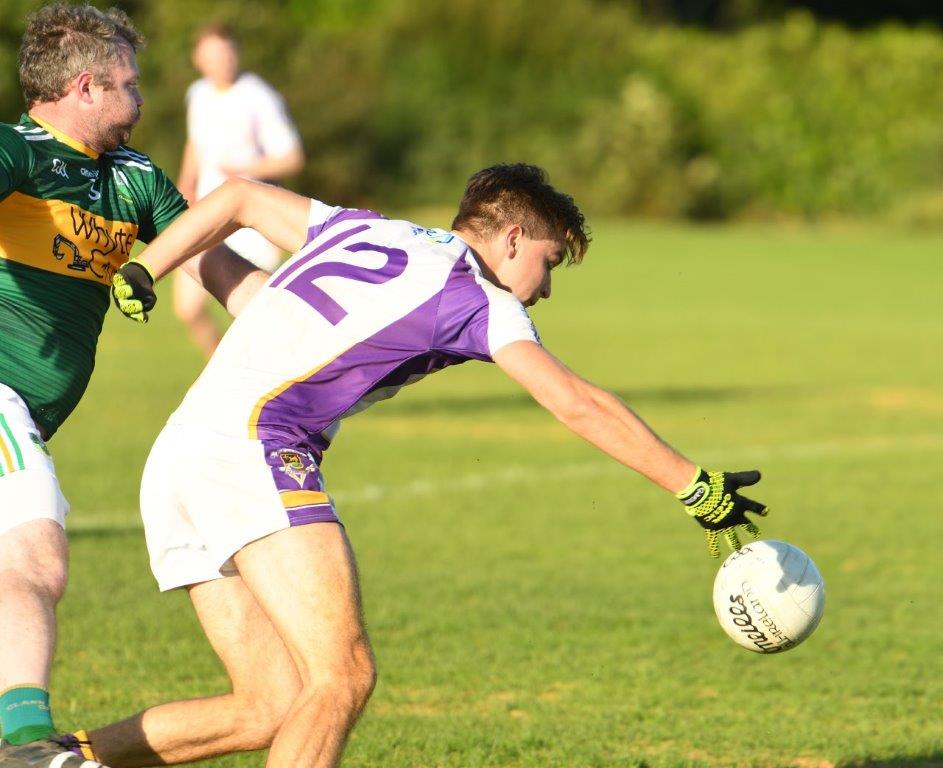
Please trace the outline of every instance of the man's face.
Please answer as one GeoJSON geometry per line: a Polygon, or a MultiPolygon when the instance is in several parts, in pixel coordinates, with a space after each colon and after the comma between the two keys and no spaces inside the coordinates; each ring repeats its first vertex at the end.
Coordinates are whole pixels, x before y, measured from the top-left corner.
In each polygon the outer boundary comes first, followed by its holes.
{"type": "Polygon", "coordinates": [[[239,63],[238,54],[234,42],[211,34],[204,37],[198,42],[193,53],[193,62],[195,67],[201,75],[218,87],[227,87],[234,82],[238,73],[239,63]]]}
{"type": "Polygon", "coordinates": [[[104,151],[112,150],[128,142],[133,128],[138,121],[143,100],[139,90],[139,73],[134,52],[129,47],[123,55],[109,67],[109,76],[110,84],[106,86],[98,85],[94,86],[98,107],[92,132],[97,138],[97,144],[104,151]]]}
{"type": "Polygon", "coordinates": [[[514,296],[526,306],[532,306],[541,299],[549,298],[551,294],[551,271],[562,262],[564,254],[564,244],[560,241],[548,239],[534,240],[523,234],[510,239],[507,246],[508,254],[496,273],[500,283],[512,292],[514,296]]]}

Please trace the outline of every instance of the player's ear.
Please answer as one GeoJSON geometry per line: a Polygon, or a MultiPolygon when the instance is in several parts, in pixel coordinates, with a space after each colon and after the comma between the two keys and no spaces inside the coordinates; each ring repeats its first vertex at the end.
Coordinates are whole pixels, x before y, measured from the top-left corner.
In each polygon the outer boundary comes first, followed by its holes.
{"type": "Polygon", "coordinates": [[[521,239],[523,235],[523,228],[519,225],[512,225],[506,229],[505,235],[505,239],[508,251],[507,250],[509,258],[514,258],[517,254],[521,239]]]}
{"type": "Polygon", "coordinates": [[[79,73],[73,80],[69,88],[75,91],[80,101],[85,103],[89,103],[93,101],[93,97],[91,93],[91,88],[95,80],[94,76],[90,71],[86,70],[79,73]]]}

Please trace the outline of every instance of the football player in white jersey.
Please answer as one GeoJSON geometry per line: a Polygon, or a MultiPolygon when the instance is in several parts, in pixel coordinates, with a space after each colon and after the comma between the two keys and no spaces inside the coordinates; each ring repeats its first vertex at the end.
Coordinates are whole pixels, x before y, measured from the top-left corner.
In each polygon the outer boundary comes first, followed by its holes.
{"type": "MultiPolygon", "coordinates": [[[[304,155],[300,138],[281,97],[268,83],[253,73],[240,71],[238,46],[231,28],[220,24],[211,24],[199,29],[193,51],[193,64],[201,76],[187,91],[187,137],[177,186],[191,204],[204,197],[232,175],[275,182],[298,172],[304,165],[304,155]]],[[[187,327],[192,339],[209,358],[219,341],[220,331],[209,313],[206,291],[182,269],[174,275],[174,312],[187,327]]],[[[242,229],[229,236],[224,244],[261,269],[272,273],[281,260],[283,251],[252,229],[242,229]]]]}
{"type": "MultiPolygon", "coordinates": [[[[336,422],[428,373],[470,359],[493,361],[573,432],[677,496],[706,531],[713,551],[719,536],[738,549],[737,525],[758,533],[745,513],[766,514],[766,507],[737,492],[759,480],[759,472],[705,472],[660,439],[620,399],[580,377],[543,348],[524,308],[550,296],[552,270],[562,262],[580,263],[589,244],[582,216],[572,199],[550,186],[541,168],[501,164],[472,176],[450,231],[429,229],[367,211],[331,207],[276,188],[242,180],[229,181],[173,224],[139,257],[158,278],[181,260],[216,243],[238,227],[252,226],[295,255],[277,271],[237,318],[205,370],[156,441],[144,472],[141,503],[151,563],[161,589],[186,587],[209,640],[232,679],[231,694],[161,705],[90,734],[94,755],[114,768],[193,761],[228,752],[270,747],[267,766],[334,766],[373,689],[376,669],[363,621],[357,575],[350,546],[321,476],[320,460],[336,431],[336,422]]],[[[124,313],[138,315],[154,293],[147,269],[131,262],[115,279],[114,297],[124,313]]]]}

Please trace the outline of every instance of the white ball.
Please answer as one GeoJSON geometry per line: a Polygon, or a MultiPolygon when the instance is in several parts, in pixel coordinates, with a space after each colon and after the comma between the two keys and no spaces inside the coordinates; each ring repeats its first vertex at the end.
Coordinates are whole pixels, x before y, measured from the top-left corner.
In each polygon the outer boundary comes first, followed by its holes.
{"type": "Polygon", "coordinates": [[[825,584],[815,564],[803,551],[788,543],[774,540],[766,540],[751,543],[732,553],[721,566],[715,579],[713,591],[714,609],[721,626],[729,637],[743,647],[758,653],[776,653],[795,647],[809,636],[817,626],[824,612],[825,598],[825,584]]]}

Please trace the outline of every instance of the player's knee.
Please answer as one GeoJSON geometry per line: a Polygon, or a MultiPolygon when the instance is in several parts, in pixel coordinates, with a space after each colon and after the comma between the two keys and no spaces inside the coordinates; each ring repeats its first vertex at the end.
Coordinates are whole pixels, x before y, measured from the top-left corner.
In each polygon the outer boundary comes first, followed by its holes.
{"type": "Polygon", "coordinates": [[[366,648],[365,657],[359,668],[357,684],[360,703],[360,710],[364,707],[372,694],[375,688],[377,682],[378,676],[375,660],[372,653],[369,648],[366,648]]]}
{"type": "Polygon", "coordinates": [[[237,726],[237,733],[240,740],[239,751],[255,751],[269,748],[284,721],[285,712],[277,712],[257,702],[251,706],[247,706],[237,726]]]}
{"type": "Polygon", "coordinates": [[[66,589],[68,578],[68,572],[67,561],[64,559],[58,559],[53,562],[47,564],[47,567],[38,581],[39,588],[43,590],[51,602],[58,603],[62,598],[66,589]]]}
{"type": "Polygon", "coordinates": [[[372,652],[366,643],[358,643],[354,648],[345,666],[331,682],[334,694],[338,699],[353,716],[357,717],[366,705],[375,687],[377,678],[377,671],[372,652]]]}
{"type": "Polygon", "coordinates": [[[306,681],[301,696],[318,700],[320,707],[328,707],[334,711],[334,716],[339,720],[345,720],[352,725],[362,712],[374,689],[377,678],[376,666],[369,645],[357,645],[343,664],[338,665],[329,672],[323,672],[306,681]]]}
{"type": "Polygon", "coordinates": [[[377,674],[375,665],[371,659],[354,666],[350,673],[348,680],[351,710],[355,717],[358,717],[365,707],[376,685],[377,674]]]}
{"type": "Polygon", "coordinates": [[[18,595],[38,597],[42,602],[51,605],[58,603],[64,594],[68,578],[67,565],[65,559],[51,559],[37,567],[24,567],[18,564],[0,565],[0,593],[6,596],[18,595]]]}
{"type": "Polygon", "coordinates": [[[15,542],[5,542],[0,549],[0,594],[7,595],[19,594],[37,596],[46,604],[55,604],[61,599],[65,591],[68,577],[68,551],[64,533],[60,527],[48,521],[39,521],[27,530],[17,530],[15,542]]]}
{"type": "Polygon", "coordinates": [[[249,751],[269,748],[278,732],[302,691],[302,686],[296,675],[266,674],[263,678],[248,686],[235,686],[235,694],[238,704],[238,711],[236,731],[241,741],[240,750],[249,751]]]}

